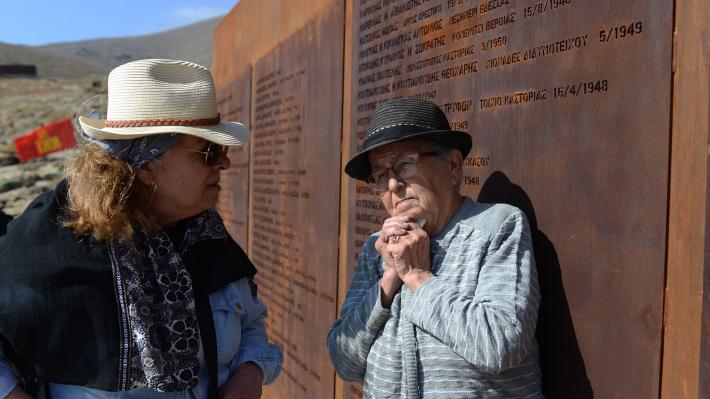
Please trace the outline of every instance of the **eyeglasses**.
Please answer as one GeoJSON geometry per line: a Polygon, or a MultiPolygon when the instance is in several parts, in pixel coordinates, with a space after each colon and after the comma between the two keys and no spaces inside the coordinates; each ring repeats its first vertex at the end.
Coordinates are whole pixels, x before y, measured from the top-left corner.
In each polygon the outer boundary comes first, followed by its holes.
{"type": "Polygon", "coordinates": [[[210,143],[206,150],[206,151],[195,150],[183,147],[175,146],[175,148],[190,152],[194,152],[204,154],[204,161],[207,166],[213,166],[227,150],[227,146],[225,146],[213,143],[210,143]]]}
{"type": "Polygon", "coordinates": [[[425,152],[421,153],[410,154],[397,162],[390,168],[385,169],[372,172],[367,178],[366,181],[375,193],[377,196],[388,190],[390,178],[390,169],[394,174],[394,176],[398,181],[402,181],[412,177],[416,174],[419,158],[425,156],[439,156],[439,152],[425,152]]]}

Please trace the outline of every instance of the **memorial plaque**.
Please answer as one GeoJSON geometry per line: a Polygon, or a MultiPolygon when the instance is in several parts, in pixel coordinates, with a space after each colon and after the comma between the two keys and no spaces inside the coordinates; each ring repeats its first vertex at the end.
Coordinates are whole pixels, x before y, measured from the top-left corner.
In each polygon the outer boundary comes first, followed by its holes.
{"type": "Polygon", "coordinates": [[[252,137],[249,145],[229,152],[233,168],[223,174],[219,209],[232,235],[246,248],[258,268],[259,297],[269,306],[268,334],[285,349],[284,369],[274,386],[264,388],[266,398],[361,398],[361,386],[334,379],[324,339],[348,288],[360,247],[388,216],[366,186],[340,173],[347,160],[359,150],[370,118],[379,101],[409,95],[437,102],[446,112],[454,129],[470,132],[475,146],[465,161],[464,193],[482,202],[507,202],[522,208],[530,218],[542,293],[538,332],[546,398],[699,398],[710,392],[710,384],[702,378],[710,368],[710,302],[708,173],[710,152],[707,23],[710,7],[705,0],[596,1],[564,0],[315,0],[306,3],[283,0],[241,0],[215,30],[213,68],[221,114],[226,118],[250,123],[252,137]]]}
{"type": "MultiPolygon", "coordinates": [[[[539,328],[546,396],[551,397],[645,398],[658,396],[661,352],[666,241],[673,1],[494,0],[490,1],[362,0],[350,2],[351,26],[346,83],[345,135],[349,138],[344,159],[358,152],[377,102],[397,97],[417,97],[439,103],[455,129],[471,133],[474,148],[466,159],[462,191],[481,202],[509,202],[522,208],[531,220],[543,296],[539,328]]],[[[349,212],[343,229],[346,239],[346,274],[351,277],[360,247],[369,234],[379,229],[386,214],[364,184],[349,181],[344,202],[349,212]]],[[[345,397],[358,397],[357,387],[340,390],[345,397]]]]}
{"type": "MultiPolygon", "coordinates": [[[[250,141],[246,145],[229,147],[228,155],[232,166],[227,170],[222,172],[220,183],[222,188],[217,206],[218,211],[222,217],[231,236],[242,246],[245,252],[248,248],[247,237],[247,227],[249,208],[249,151],[250,141]]],[[[218,110],[223,120],[236,121],[243,123],[250,127],[251,85],[251,67],[239,75],[217,93],[218,110]]]]}
{"type": "Polygon", "coordinates": [[[268,307],[267,331],[271,339],[284,349],[284,361],[280,377],[273,386],[265,389],[265,398],[328,398],[334,395],[334,371],[328,359],[326,343],[327,332],[336,315],[338,256],[338,227],[340,179],[342,105],[343,2],[336,2],[255,63],[253,72],[250,207],[251,212],[249,221],[250,255],[259,272],[256,277],[260,298],[268,307]]]}

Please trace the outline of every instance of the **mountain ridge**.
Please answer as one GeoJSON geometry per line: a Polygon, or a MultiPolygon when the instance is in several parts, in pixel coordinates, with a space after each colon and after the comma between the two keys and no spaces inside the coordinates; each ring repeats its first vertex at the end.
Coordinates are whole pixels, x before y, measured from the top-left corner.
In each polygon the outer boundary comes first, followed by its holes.
{"type": "Polygon", "coordinates": [[[38,76],[44,78],[74,78],[95,75],[104,76],[116,66],[134,60],[146,58],[168,58],[186,60],[210,67],[212,55],[212,33],[222,17],[220,16],[189,25],[152,34],[126,37],[93,39],[74,42],[66,42],[37,46],[14,45],[0,42],[0,64],[12,64],[16,63],[37,65],[38,76]]]}

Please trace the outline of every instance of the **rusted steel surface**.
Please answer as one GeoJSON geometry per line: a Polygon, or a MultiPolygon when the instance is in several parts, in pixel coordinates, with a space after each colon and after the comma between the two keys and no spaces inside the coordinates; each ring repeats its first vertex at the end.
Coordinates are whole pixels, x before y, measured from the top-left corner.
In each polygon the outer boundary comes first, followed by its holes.
{"type": "Polygon", "coordinates": [[[234,236],[249,236],[249,253],[259,269],[260,295],[269,308],[268,334],[286,349],[284,371],[274,387],[265,388],[266,398],[360,398],[360,386],[337,380],[327,358],[325,335],[346,293],[360,247],[369,233],[377,230],[386,215],[367,188],[340,174],[343,164],[359,150],[369,119],[378,101],[399,96],[418,96],[440,104],[455,128],[471,133],[475,147],[465,163],[464,192],[481,202],[507,202],[522,208],[531,221],[543,297],[538,330],[547,398],[693,398],[710,396],[710,384],[701,377],[710,371],[710,277],[706,271],[710,256],[708,177],[710,146],[708,128],[708,57],[703,30],[709,14],[707,2],[692,0],[681,5],[671,0],[634,1],[528,0],[358,0],[297,2],[282,0],[242,0],[215,31],[213,67],[222,112],[248,119],[253,134],[250,146],[229,155],[237,169],[225,175],[220,208],[234,236]],[[672,57],[673,9],[680,40],[672,57]]]}
{"type": "Polygon", "coordinates": [[[325,338],[328,328],[335,318],[338,276],[338,230],[342,111],[343,1],[317,0],[305,3],[282,0],[243,0],[221,22],[214,35],[213,73],[222,113],[246,115],[252,136],[245,152],[236,150],[229,155],[236,170],[226,172],[219,208],[231,231],[237,237],[248,236],[248,252],[258,271],[259,298],[268,306],[267,335],[284,349],[285,360],[280,378],[272,385],[265,387],[263,398],[330,398],[334,396],[335,373],[328,359],[325,338]]]}
{"type": "MultiPolygon", "coordinates": [[[[357,197],[356,193],[357,187],[351,178],[342,172],[341,177],[341,201],[338,276],[338,313],[341,309],[354,271],[354,265],[357,260],[352,250],[351,242],[354,232],[354,227],[351,221],[351,211],[355,205],[357,197]]],[[[342,171],[349,159],[350,150],[360,142],[351,132],[352,107],[353,99],[350,94],[354,85],[352,77],[353,65],[353,52],[351,46],[354,35],[353,1],[347,1],[345,11],[345,27],[344,40],[346,44],[344,54],[344,66],[343,95],[342,148],[343,154],[340,170],[342,171]]],[[[336,393],[335,398],[362,398],[362,384],[357,382],[348,382],[336,377],[336,393]]]]}
{"type": "Polygon", "coordinates": [[[710,17],[710,6],[707,1],[692,0],[676,3],[675,25],[673,107],[670,188],[669,228],[665,326],[663,358],[662,399],[693,399],[710,397],[710,276],[710,203],[708,195],[710,171],[710,121],[708,114],[710,107],[710,52],[707,46],[707,22],[710,17]]]}
{"type": "Polygon", "coordinates": [[[217,90],[229,83],[247,67],[303,27],[306,23],[319,15],[334,4],[334,0],[312,0],[304,1],[282,0],[244,0],[237,3],[228,15],[224,17],[215,30],[213,38],[213,57],[212,70],[217,90]]]}
{"type": "Polygon", "coordinates": [[[258,270],[257,281],[261,298],[269,308],[269,317],[266,324],[269,336],[285,350],[281,377],[267,392],[270,398],[328,398],[334,396],[334,371],[329,361],[325,343],[327,332],[336,317],[339,195],[341,144],[342,55],[343,51],[342,30],[344,5],[341,1],[335,3],[255,63],[253,76],[252,107],[251,180],[250,255],[258,270]]]}
{"type": "MultiPolygon", "coordinates": [[[[520,2],[515,0],[377,1],[352,1],[349,79],[350,85],[347,136],[354,138],[345,150],[346,159],[357,152],[376,102],[393,97],[416,96],[436,102],[445,110],[454,128],[472,133],[474,148],[465,162],[464,192],[481,202],[509,202],[524,209],[531,220],[543,296],[539,329],[546,394],[551,398],[657,398],[659,389],[665,259],[671,71],[672,0],[638,2],[557,0],[520,2]]],[[[364,185],[350,183],[344,203],[350,213],[345,225],[347,274],[351,275],[359,248],[369,232],[377,230],[386,215],[364,185]]]]}
{"type": "MultiPolygon", "coordinates": [[[[228,154],[232,166],[223,172],[220,183],[223,189],[220,193],[219,201],[217,207],[231,236],[246,250],[248,250],[247,233],[247,228],[249,209],[249,157],[251,140],[245,146],[230,147],[228,154]]],[[[242,122],[250,126],[251,104],[251,69],[248,69],[217,93],[218,110],[222,118],[226,120],[242,122]]]]}

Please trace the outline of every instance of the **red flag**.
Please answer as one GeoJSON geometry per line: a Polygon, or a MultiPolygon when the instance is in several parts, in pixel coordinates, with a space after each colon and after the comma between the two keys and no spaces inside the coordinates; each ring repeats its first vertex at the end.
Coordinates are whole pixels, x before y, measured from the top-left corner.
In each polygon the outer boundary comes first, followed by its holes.
{"type": "Polygon", "coordinates": [[[73,125],[70,119],[68,118],[50,123],[24,135],[19,137],[14,140],[17,156],[21,162],[25,162],[31,159],[45,156],[50,153],[63,150],[75,146],[76,142],[73,133],[73,125]]]}

